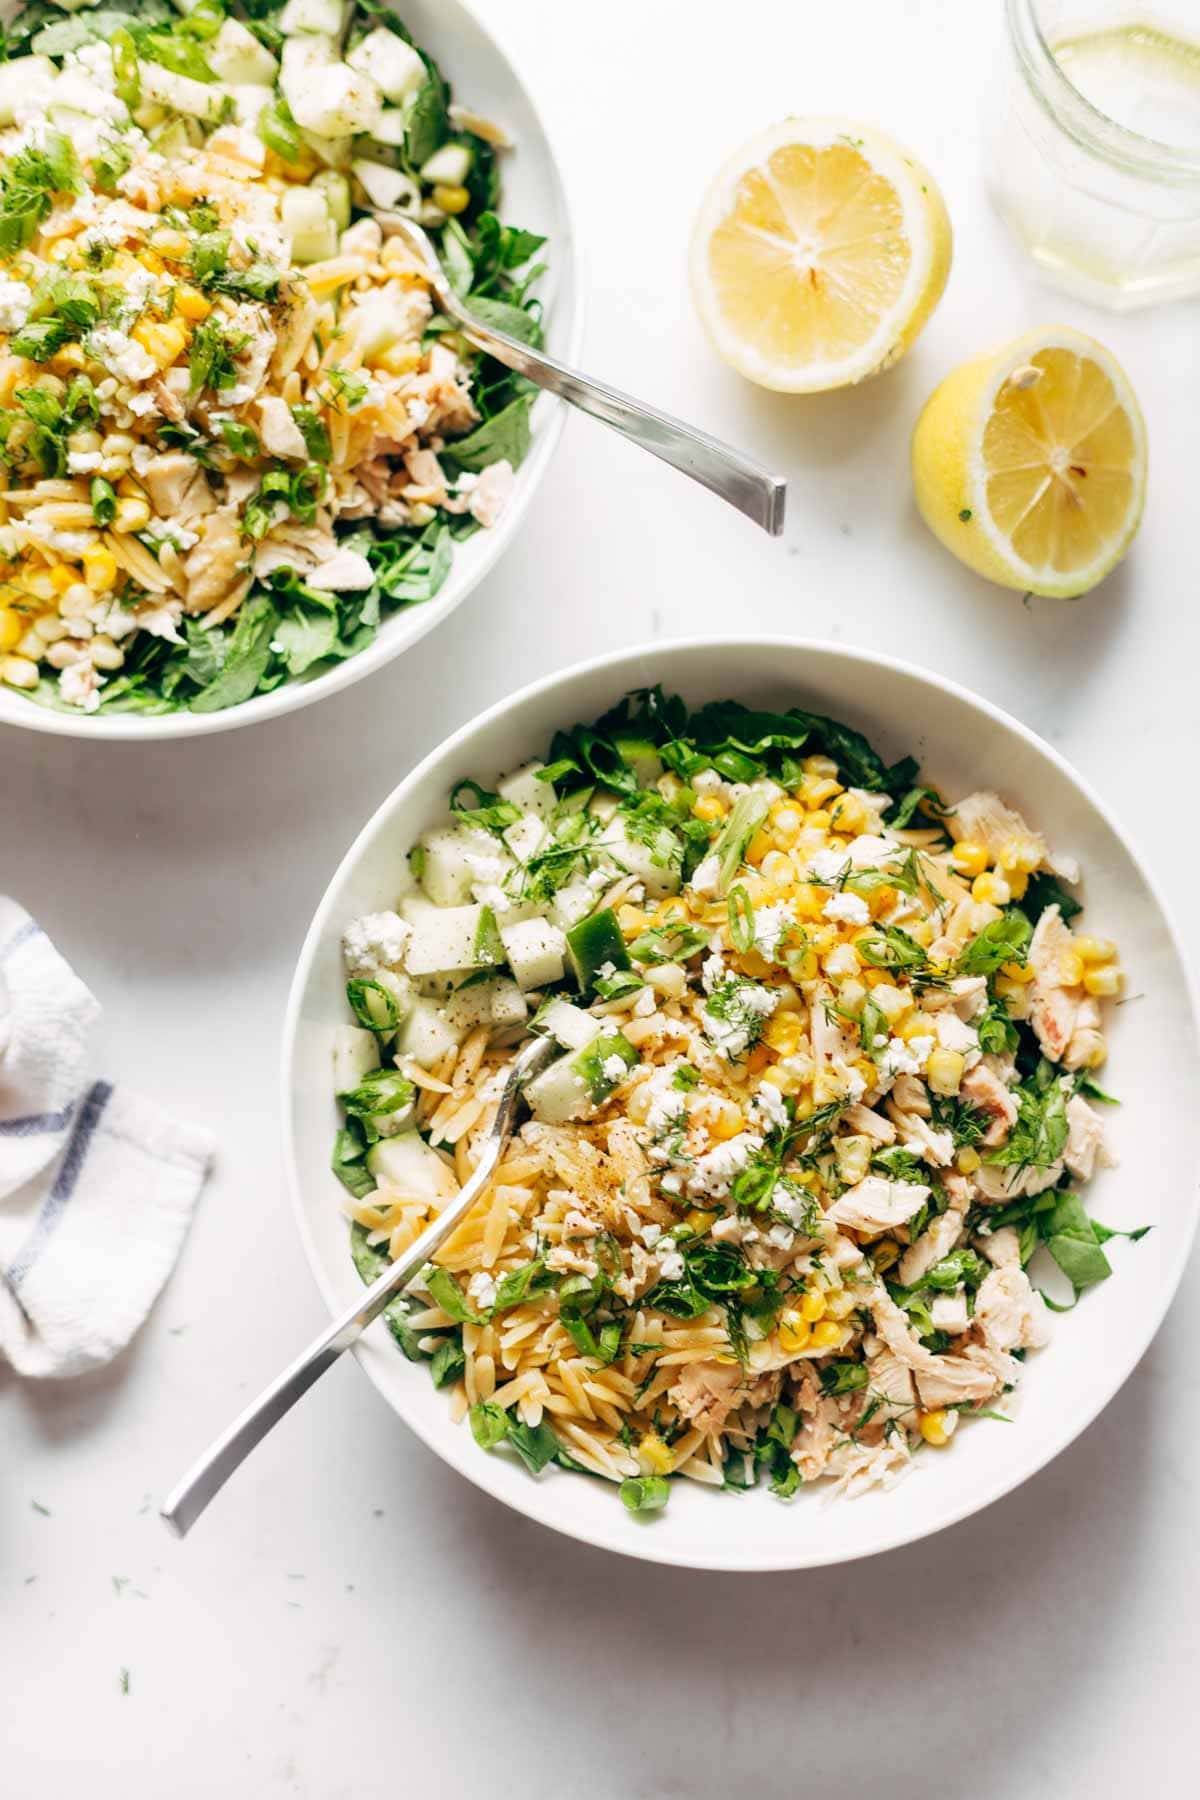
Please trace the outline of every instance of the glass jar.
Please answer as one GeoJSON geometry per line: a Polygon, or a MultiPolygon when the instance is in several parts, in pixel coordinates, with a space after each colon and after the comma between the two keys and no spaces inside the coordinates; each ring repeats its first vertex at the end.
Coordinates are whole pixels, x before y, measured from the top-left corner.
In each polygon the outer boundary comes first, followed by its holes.
{"type": "Polygon", "coordinates": [[[1200,6],[1188,3],[1138,6],[1137,0],[1007,0],[1007,65],[992,88],[986,142],[988,187],[996,207],[1049,280],[1086,300],[1121,310],[1200,293],[1200,6]]]}

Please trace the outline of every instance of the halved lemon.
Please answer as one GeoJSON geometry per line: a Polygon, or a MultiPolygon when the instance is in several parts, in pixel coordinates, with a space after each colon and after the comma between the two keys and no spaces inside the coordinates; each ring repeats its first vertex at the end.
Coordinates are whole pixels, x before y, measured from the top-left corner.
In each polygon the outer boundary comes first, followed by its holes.
{"type": "Polygon", "coordinates": [[[814,392],[856,383],[892,365],[912,344],[942,294],[951,264],[952,234],[942,196],[928,171],[884,134],[851,120],[788,119],[742,147],[722,169],[706,196],[693,233],[690,280],[701,319],[720,355],[739,372],[764,387],[786,392],[814,392]]]}
{"type": "Polygon", "coordinates": [[[967,566],[1002,585],[1044,596],[1074,598],[1096,585],[1122,559],[1139,527],[1145,499],[1147,458],[1145,424],[1130,382],[1111,352],[1085,334],[1061,326],[1038,329],[960,366],[932,393],[917,422],[912,441],[912,471],[917,502],[928,526],[967,566]]]}

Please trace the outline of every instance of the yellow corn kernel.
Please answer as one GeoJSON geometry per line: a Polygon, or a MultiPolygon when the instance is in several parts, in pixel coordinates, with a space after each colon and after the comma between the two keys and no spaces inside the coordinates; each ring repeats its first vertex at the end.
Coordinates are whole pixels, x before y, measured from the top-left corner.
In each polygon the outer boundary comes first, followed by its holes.
{"type": "Polygon", "coordinates": [[[389,346],[377,355],[374,360],[377,367],[390,374],[403,375],[410,373],[418,367],[421,360],[422,353],[419,347],[397,343],[389,346]]]}
{"type": "Polygon", "coordinates": [[[874,1087],[878,1079],[878,1071],[872,1061],[866,1057],[859,1057],[852,1062],[850,1066],[857,1071],[863,1080],[867,1089],[874,1087]]]}
{"type": "Polygon", "coordinates": [[[965,1147],[959,1150],[955,1160],[955,1166],[960,1173],[967,1175],[975,1173],[981,1167],[981,1159],[977,1151],[970,1147],[965,1147]]]}
{"type": "Polygon", "coordinates": [[[823,1319],[812,1327],[810,1341],[812,1349],[826,1350],[838,1347],[842,1341],[843,1327],[839,1322],[831,1319],[823,1319]]]}
{"type": "Polygon", "coordinates": [[[957,1423],[957,1415],[948,1413],[944,1408],[920,1413],[918,1419],[920,1433],[925,1442],[934,1447],[945,1447],[949,1442],[954,1427],[950,1422],[952,1418],[957,1423]]]}
{"type": "Polygon", "coordinates": [[[751,1052],[746,1061],[746,1071],[748,1075],[757,1076],[761,1074],[769,1064],[770,1058],[770,1053],[766,1046],[760,1043],[751,1052]]]}
{"type": "Polygon", "coordinates": [[[644,1470],[661,1475],[669,1474],[673,1466],[673,1456],[669,1447],[657,1433],[647,1433],[639,1441],[637,1451],[638,1459],[644,1470]]]}
{"type": "Polygon", "coordinates": [[[788,1312],[783,1315],[779,1329],[779,1338],[781,1349],[790,1354],[795,1354],[803,1351],[809,1347],[811,1332],[809,1326],[798,1312],[788,1312]]]}
{"type": "Polygon", "coordinates": [[[795,1054],[799,1048],[803,1037],[803,1027],[800,1019],[794,1012],[775,1013],[767,1020],[763,1033],[764,1042],[781,1057],[795,1054]]]}
{"type": "Polygon", "coordinates": [[[965,1070],[964,1056],[959,1052],[939,1047],[930,1052],[926,1070],[926,1082],[933,1092],[945,1096],[955,1096],[959,1091],[965,1070]]]}
{"type": "Polygon", "coordinates": [[[14,649],[24,630],[22,617],[12,607],[0,606],[0,654],[6,654],[14,649]]]}
{"type": "Polygon", "coordinates": [[[468,190],[460,185],[445,185],[439,184],[434,186],[432,193],[433,204],[447,214],[455,215],[464,211],[469,204],[470,198],[468,190]]]}
{"type": "Polygon", "coordinates": [[[1004,906],[1011,900],[1011,892],[1008,882],[1003,876],[993,872],[986,872],[976,877],[972,883],[971,896],[976,903],[1004,906]]]}
{"type": "Polygon", "coordinates": [[[1083,976],[1083,986],[1089,995],[1103,998],[1114,997],[1120,993],[1123,985],[1123,976],[1121,971],[1115,964],[1088,967],[1083,976]]]}
{"type": "Polygon", "coordinates": [[[45,569],[39,569],[25,577],[24,585],[29,594],[42,601],[53,601],[56,595],[56,590],[49,571],[45,569]]]}
{"type": "Polygon", "coordinates": [[[1009,962],[1002,965],[1000,972],[1007,980],[1018,986],[1024,986],[1034,981],[1034,971],[1029,965],[1016,962],[1009,962]]]}
{"type": "Polygon", "coordinates": [[[692,807],[693,816],[705,822],[714,822],[725,817],[727,810],[726,802],[717,794],[701,794],[692,807]]]}
{"type": "Polygon", "coordinates": [[[838,799],[832,810],[834,822],[838,830],[851,836],[856,836],[865,831],[869,823],[868,813],[862,802],[849,793],[843,793],[838,799]]]}
{"type": "Polygon", "coordinates": [[[906,922],[908,933],[920,947],[928,949],[932,943],[934,935],[934,922],[929,919],[919,919],[910,923],[906,922]]]}
{"type": "Polygon", "coordinates": [[[669,898],[659,903],[653,910],[652,918],[655,925],[682,925],[688,922],[689,916],[686,904],[680,898],[669,898]]]}
{"type": "Polygon", "coordinates": [[[1064,986],[1071,987],[1079,985],[1083,980],[1084,970],[1083,960],[1074,949],[1068,949],[1061,954],[1058,960],[1057,971],[1060,982],[1064,986]]]}
{"type": "Polygon", "coordinates": [[[86,584],[94,593],[103,593],[112,589],[117,579],[117,564],[112,552],[103,546],[95,546],[85,551],[83,558],[84,575],[86,584]]]}
{"type": "MultiPolygon", "coordinates": [[[[871,1155],[871,1142],[864,1136],[852,1135],[836,1139],[834,1147],[837,1167],[840,1179],[849,1185],[856,1184],[865,1178],[868,1172],[871,1155]]],[[[874,1070],[871,1077],[874,1081],[874,1070]]]]}
{"type": "Polygon", "coordinates": [[[988,866],[989,858],[986,846],[976,840],[963,839],[954,846],[950,856],[950,861],[956,870],[967,877],[974,878],[984,873],[988,866]]]}
{"type": "Polygon", "coordinates": [[[855,1309],[858,1302],[853,1293],[845,1289],[841,1289],[829,1294],[826,1318],[843,1322],[855,1309]]]}
{"type": "Polygon", "coordinates": [[[816,1078],[813,1085],[813,1102],[818,1106],[826,1105],[842,1097],[842,1084],[838,1076],[828,1071],[822,1071],[816,1078]]]}
{"type": "Polygon", "coordinates": [[[0,680],[6,684],[24,690],[31,690],[37,687],[39,676],[36,662],[25,657],[17,655],[8,655],[0,659],[0,680]]]}
{"type": "Polygon", "coordinates": [[[935,1021],[926,1013],[917,1011],[899,1026],[897,1034],[903,1041],[908,1042],[917,1037],[936,1036],[935,1021]]]}
{"type": "Polygon", "coordinates": [[[175,309],[185,319],[191,322],[199,322],[205,319],[212,310],[211,304],[202,292],[191,285],[183,284],[175,289],[175,309]]]}
{"type": "Polygon", "coordinates": [[[802,827],[802,815],[791,805],[785,803],[778,806],[774,813],[772,824],[774,840],[780,849],[787,850],[794,847],[802,827]]]}
{"type": "Polygon", "coordinates": [[[755,867],[759,866],[773,847],[770,835],[764,831],[758,830],[754,835],[749,844],[745,854],[745,861],[755,867]]]}
{"type": "Polygon", "coordinates": [[[143,530],[150,520],[150,506],[145,500],[125,497],[118,500],[113,521],[113,529],[118,533],[130,533],[143,530]]]}
{"type": "Polygon", "coordinates": [[[726,1141],[738,1135],[744,1128],[745,1120],[740,1108],[731,1102],[721,1102],[719,1111],[715,1111],[708,1123],[709,1136],[716,1142],[726,1141]]]}
{"type": "Polygon", "coordinates": [[[699,1209],[691,1209],[685,1217],[684,1224],[697,1235],[704,1235],[720,1215],[717,1211],[706,1211],[699,1209]]]}
{"type": "Polygon", "coordinates": [[[82,347],[77,342],[62,346],[51,359],[51,367],[56,374],[67,375],[83,367],[86,359],[82,347]]]}
{"type": "Polygon", "coordinates": [[[1113,941],[1088,935],[1082,935],[1075,938],[1074,949],[1085,965],[1104,964],[1116,960],[1117,946],[1113,941]]]}
{"type": "Polygon", "coordinates": [[[1084,1066],[1089,1069],[1096,1069],[1102,1066],[1107,1058],[1107,1043],[1102,1033],[1095,1032],[1093,1042],[1084,1061],[1084,1066]]]}
{"type": "Polygon", "coordinates": [[[809,934],[809,942],[819,955],[823,955],[834,948],[839,942],[837,927],[831,923],[824,923],[814,928],[809,934]]]}
{"type": "Polygon", "coordinates": [[[861,1013],[867,997],[867,990],[864,984],[855,978],[844,981],[839,990],[838,1001],[841,1012],[856,1019],[861,1013]]]}
{"type": "Polygon", "coordinates": [[[175,260],[186,260],[190,253],[190,240],[183,231],[167,226],[159,226],[150,234],[149,243],[152,248],[162,254],[175,260]]]}
{"type": "Polygon", "coordinates": [[[815,980],[819,972],[819,964],[816,952],[810,946],[789,952],[787,959],[787,968],[792,980],[802,982],[815,980]]]}
{"type": "Polygon", "coordinates": [[[805,799],[810,810],[822,808],[826,802],[834,799],[843,792],[841,785],[835,780],[826,778],[808,782],[805,786],[805,799]]]}
{"type": "Polygon", "coordinates": [[[1019,901],[1024,898],[1028,888],[1029,876],[1023,871],[1008,871],[1005,876],[1010,892],[1010,896],[1013,901],[1019,901]]]}
{"type": "Polygon", "coordinates": [[[166,369],[181,356],[187,342],[187,331],[180,321],[173,319],[161,322],[144,319],[132,328],[130,334],[154,360],[160,369],[166,369]]]}
{"type": "Polygon", "coordinates": [[[831,814],[826,810],[819,808],[807,814],[806,819],[806,828],[818,831],[828,832],[832,823],[831,814]]]}
{"type": "Polygon", "coordinates": [[[81,258],[76,246],[71,238],[61,238],[54,243],[49,252],[49,260],[55,263],[77,267],[81,264],[81,258]]]}
{"type": "Polygon", "coordinates": [[[829,757],[819,754],[813,754],[803,759],[801,765],[804,775],[819,779],[835,778],[838,773],[838,765],[829,757]]]}
{"type": "Polygon", "coordinates": [[[76,578],[71,568],[65,564],[58,564],[50,572],[50,580],[56,592],[61,593],[73,584],[76,578]]]}
{"type": "Polygon", "coordinates": [[[161,257],[153,249],[147,248],[137,253],[137,261],[147,270],[152,273],[162,273],[165,266],[161,257]]]}
{"type": "Polygon", "coordinates": [[[618,910],[618,922],[624,935],[630,938],[638,936],[650,926],[650,918],[643,910],[630,904],[624,904],[618,910]]]}
{"type": "Polygon", "coordinates": [[[815,1324],[825,1316],[827,1309],[827,1297],[821,1290],[811,1289],[805,1292],[800,1304],[801,1317],[809,1324],[815,1324]]]}
{"type": "Polygon", "coordinates": [[[783,885],[785,890],[790,888],[794,879],[794,874],[791,859],[787,853],[777,848],[770,848],[764,856],[761,865],[761,872],[764,879],[777,885],[783,885]]]}
{"type": "Polygon", "coordinates": [[[872,1261],[877,1272],[881,1272],[892,1266],[898,1259],[901,1254],[901,1246],[893,1240],[887,1240],[877,1245],[872,1252],[872,1261]]]}
{"type": "Polygon", "coordinates": [[[1029,837],[1015,836],[1005,840],[996,859],[998,866],[1006,872],[1033,873],[1042,861],[1042,846],[1038,841],[1029,837]]]}
{"type": "Polygon", "coordinates": [[[889,982],[885,971],[872,971],[879,979],[872,983],[872,999],[879,1010],[890,1025],[895,1025],[913,1006],[912,996],[889,982]]]}
{"type": "Polygon", "coordinates": [[[822,910],[827,896],[826,892],[807,882],[801,882],[793,891],[791,896],[794,908],[798,917],[803,920],[816,921],[822,917],[822,910]]]}

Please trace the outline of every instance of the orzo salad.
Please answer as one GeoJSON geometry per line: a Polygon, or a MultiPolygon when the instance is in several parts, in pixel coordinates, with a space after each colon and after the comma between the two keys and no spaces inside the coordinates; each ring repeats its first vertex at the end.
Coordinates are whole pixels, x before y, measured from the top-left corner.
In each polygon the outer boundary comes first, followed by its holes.
{"type": "Polygon", "coordinates": [[[387,1317],[404,1354],[424,1361],[482,1447],[509,1446],[535,1473],[551,1462],[615,1481],[631,1510],[661,1508],[676,1476],[727,1489],[825,1482],[848,1494],[895,1482],[919,1453],[949,1445],[964,1416],[1010,1419],[1023,1360],[1045,1343],[1055,1311],[1111,1273],[1104,1245],[1115,1234],[1090,1217],[1080,1191],[1109,1159],[1101,1118],[1106,1006],[1123,988],[1115,944],[1078,930],[1077,869],[994,792],[943,800],[908,758],[889,767],[856,730],[798,709],[772,714],[721,701],[694,712],[656,688],[630,696],[600,721],[558,733],[545,755],[489,787],[467,778],[450,795],[450,815],[411,850],[411,880],[390,908],[346,923],[344,949],[351,1012],[335,1047],[335,1088],[345,1119],[334,1149],[358,1272],[367,1280],[403,1251],[468,1176],[516,1045],[532,1030],[557,1038],[562,1054],[527,1087],[529,1111],[486,1195],[387,1317]]]}
{"type": "Polygon", "coordinates": [[[392,610],[433,597],[447,576],[457,540],[498,520],[529,442],[530,386],[470,348],[435,309],[421,266],[397,238],[385,238],[368,206],[411,214],[433,232],[456,287],[482,317],[537,342],[541,237],[500,223],[497,163],[503,128],[454,104],[439,69],[378,0],[110,1],[66,7],[35,0],[6,25],[0,92],[0,682],[48,706],[88,712],[219,711],[359,652],[392,610]]]}

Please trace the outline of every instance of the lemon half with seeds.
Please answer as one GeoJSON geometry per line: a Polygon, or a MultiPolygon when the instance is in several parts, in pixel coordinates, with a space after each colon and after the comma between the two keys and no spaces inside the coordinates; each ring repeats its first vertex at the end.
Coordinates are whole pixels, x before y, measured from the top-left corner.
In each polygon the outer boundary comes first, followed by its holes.
{"type": "Polygon", "coordinates": [[[1116,359],[1100,343],[1066,326],[1040,329],[960,366],[933,393],[918,419],[912,441],[912,471],[917,502],[927,524],[955,555],[978,573],[1008,587],[1050,597],[1076,597],[1096,585],[1122,559],[1139,527],[1145,498],[1147,458],[1145,426],[1132,386],[1116,359]]]}
{"type": "Polygon", "coordinates": [[[949,219],[939,191],[928,171],[883,133],[846,119],[789,119],[743,146],[720,172],[702,204],[691,247],[691,282],[699,315],[719,354],[740,373],[764,387],[786,392],[817,392],[856,383],[890,366],[910,347],[942,294],[950,268],[952,243],[949,219]]]}

